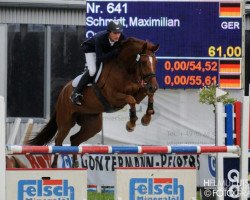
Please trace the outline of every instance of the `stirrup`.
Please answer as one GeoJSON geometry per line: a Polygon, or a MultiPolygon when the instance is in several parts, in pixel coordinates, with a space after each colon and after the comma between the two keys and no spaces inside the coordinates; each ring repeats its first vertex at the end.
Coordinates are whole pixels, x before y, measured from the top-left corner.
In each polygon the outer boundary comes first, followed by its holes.
{"type": "Polygon", "coordinates": [[[81,100],[83,96],[82,94],[76,93],[72,93],[71,97],[70,98],[70,99],[72,102],[73,103],[80,106],[82,105],[81,100]]]}

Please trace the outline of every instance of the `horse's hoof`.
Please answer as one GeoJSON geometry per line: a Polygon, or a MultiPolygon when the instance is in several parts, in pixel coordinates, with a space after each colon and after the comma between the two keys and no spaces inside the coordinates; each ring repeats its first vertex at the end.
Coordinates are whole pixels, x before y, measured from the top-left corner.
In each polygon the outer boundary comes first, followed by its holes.
{"type": "Polygon", "coordinates": [[[127,122],[126,126],[126,130],[129,132],[133,132],[135,127],[135,126],[132,125],[130,121],[128,122],[127,122]]]}
{"type": "Polygon", "coordinates": [[[79,162],[77,160],[73,162],[73,166],[71,167],[75,168],[79,168],[79,162]]]}
{"type": "Polygon", "coordinates": [[[148,126],[150,123],[151,119],[151,115],[146,115],[146,114],[142,117],[141,122],[143,126],[148,126]]]}

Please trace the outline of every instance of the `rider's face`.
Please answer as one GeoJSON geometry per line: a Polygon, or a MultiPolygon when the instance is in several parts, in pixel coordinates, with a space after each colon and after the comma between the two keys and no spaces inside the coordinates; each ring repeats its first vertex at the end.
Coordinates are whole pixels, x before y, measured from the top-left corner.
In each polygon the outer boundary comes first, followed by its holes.
{"type": "Polygon", "coordinates": [[[118,41],[121,35],[121,33],[119,32],[110,32],[109,35],[109,39],[113,42],[114,42],[118,41]]]}

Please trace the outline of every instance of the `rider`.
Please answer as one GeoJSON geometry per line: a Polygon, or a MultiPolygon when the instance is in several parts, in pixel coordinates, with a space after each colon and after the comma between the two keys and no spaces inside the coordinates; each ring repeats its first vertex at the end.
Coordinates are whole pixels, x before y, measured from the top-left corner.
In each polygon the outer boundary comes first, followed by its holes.
{"type": "Polygon", "coordinates": [[[102,62],[112,59],[118,55],[118,49],[120,45],[121,41],[125,39],[123,32],[123,28],[122,24],[118,21],[110,21],[107,26],[107,30],[99,32],[91,38],[84,41],[82,45],[85,56],[87,69],[84,72],[76,88],[74,89],[70,99],[74,103],[77,105],[81,105],[81,101],[83,96],[82,93],[83,90],[86,85],[94,80],[94,77],[100,66],[102,62]]]}

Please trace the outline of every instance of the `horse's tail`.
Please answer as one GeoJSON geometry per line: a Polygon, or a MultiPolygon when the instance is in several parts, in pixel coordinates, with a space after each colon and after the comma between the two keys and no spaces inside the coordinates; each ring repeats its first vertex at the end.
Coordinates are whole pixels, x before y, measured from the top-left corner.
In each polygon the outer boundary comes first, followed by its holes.
{"type": "Polygon", "coordinates": [[[56,121],[56,112],[54,112],[51,117],[49,121],[41,131],[32,139],[28,141],[28,144],[31,145],[44,145],[49,143],[53,138],[56,134],[58,127],[56,121]]]}

